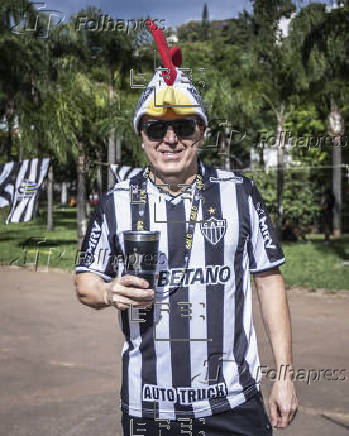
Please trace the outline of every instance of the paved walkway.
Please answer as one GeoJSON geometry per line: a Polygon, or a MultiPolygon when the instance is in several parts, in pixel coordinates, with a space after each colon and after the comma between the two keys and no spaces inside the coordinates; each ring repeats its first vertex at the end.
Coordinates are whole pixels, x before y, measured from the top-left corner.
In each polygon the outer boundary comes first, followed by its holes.
{"type": "MultiPolygon", "coordinates": [[[[118,400],[120,379],[120,352],[123,340],[119,330],[116,310],[111,308],[101,311],[96,311],[80,304],[75,295],[73,276],[63,273],[39,273],[7,268],[0,270],[1,295],[0,316],[0,436],[121,436],[119,404],[118,400]]],[[[289,298],[293,321],[295,367],[306,369],[346,369],[344,376],[349,377],[347,366],[349,359],[349,294],[319,295],[315,293],[291,292],[289,298]]],[[[343,436],[349,433],[349,381],[330,381],[323,377],[318,381],[297,383],[298,394],[301,407],[294,423],[286,430],[276,430],[275,434],[302,436],[343,436]]],[[[273,368],[270,349],[261,321],[257,305],[255,314],[261,360],[261,364],[273,368]]],[[[263,383],[265,399],[271,382],[265,377],[263,383]]]]}

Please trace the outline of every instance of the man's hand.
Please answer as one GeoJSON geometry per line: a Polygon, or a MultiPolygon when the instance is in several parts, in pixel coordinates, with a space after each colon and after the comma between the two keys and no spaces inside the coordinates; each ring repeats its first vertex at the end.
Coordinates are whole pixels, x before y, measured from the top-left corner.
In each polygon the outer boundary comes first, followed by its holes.
{"type": "Polygon", "coordinates": [[[286,428],[292,421],[296,415],[298,406],[298,404],[294,386],[293,381],[289,379],[283,380],[276,380],[273,385],[269,398],[269,408],[272,426],[278,428],[286,428]]]}
{"type": "Polygon", "coordinates": [[[121,310],[128,309],[131,305],[135,307],[146,307],[151,305],[154,299],[154,293],[153,289],[148,289],[149,283],[145,279],[138,277],[127,275],[117,278],[108,284],[107,292],[109,301],[111,301],[114,306],[121,310]]]}
{"type": "Polygon", "coordinates": [[[154,290],[148,289],[149,283],[144,279],[128,275],[116,278],[107,284],[102,278],[95,274],[89,272],[76,275],[76,290],[79,301],[83,304],[96,309],[101,309],[107,307],[111,304],[121,310],[127,309],[132,305],[136,307],[146,307],[151,305],[154,299],[154,290]],[[106,305],[106,296],[109,303],[106,305]]]}

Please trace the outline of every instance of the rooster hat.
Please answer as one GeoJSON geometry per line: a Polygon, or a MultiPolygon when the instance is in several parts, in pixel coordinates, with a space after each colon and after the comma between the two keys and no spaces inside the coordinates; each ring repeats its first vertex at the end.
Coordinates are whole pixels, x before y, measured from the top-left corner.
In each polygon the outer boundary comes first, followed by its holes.
{"type": "Polygon", "coordinates": [[[184,73],[178,69],[182,63],[182,55],[180,47],[176,46],[169,49],[167,43],[166,38],[162,30],[157,27],[151,20],[147,20],[147,25],[155,40],[162,62],[162,68],[166,68],[168,71],[157,71],[139,99],[137,106],[135,110],[133,123],[135,132],[140,135],[140,127],[139,123],[143,115],[162,116],[166,113],[168,106],[178,114],[184,115],[195,114],[199,116],[207,126],[207,118],[202,100],[197,90],[184,73]]]}

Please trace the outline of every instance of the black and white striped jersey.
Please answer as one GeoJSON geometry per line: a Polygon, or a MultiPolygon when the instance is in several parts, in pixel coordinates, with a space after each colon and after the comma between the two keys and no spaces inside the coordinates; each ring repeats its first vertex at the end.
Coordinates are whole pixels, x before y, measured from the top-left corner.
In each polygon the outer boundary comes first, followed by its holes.
{"type": "Polygon", "coordinates": [[[115,180],[116,183],[127,179],[130,178],[135,175],[139,172],[143,170],[143,168],[135,168],[128,166],[121,166],[118,164],[110,164],[109,168],[112,172],[114,176],[115,180]]]}
{"type": "Polygon", "coordinates": [[[147,229],[161,231],[157,269],[156,298],[151,310],[131,309],[118,312],[119,320],[125,339],[122,355],[123,363],[121,397],[121,408],[132,416],[176,419],[180,417],[204,417],[234,408],[256,394],[260,388],[259,359],[255,332],[253,324],[250,274],[270,269],[286,262],[262,197],[251,179],[234,172],[216,169],[198,160],[204,186],[193,237],[190,261],[182,277],[184,263],[183,248],[185,244],[186,226],[190,218],[191,202],[195,181],[185,193],[175,196],[162,191],[148,177],[147,186],[148,201],[144,211],[130,206],[130,186],[140,186],[145,173],[141,172],[127,180],[118,183],[102,197],[89,226],[82,248],[81,260],[76,269],[77,273],[93,272],[108,280],[123,274],[123,230],[136,230],[140,217],[147,229]],[[183,286],[176,292],[171,292],[179,283],[179,277],[183,286]]]}

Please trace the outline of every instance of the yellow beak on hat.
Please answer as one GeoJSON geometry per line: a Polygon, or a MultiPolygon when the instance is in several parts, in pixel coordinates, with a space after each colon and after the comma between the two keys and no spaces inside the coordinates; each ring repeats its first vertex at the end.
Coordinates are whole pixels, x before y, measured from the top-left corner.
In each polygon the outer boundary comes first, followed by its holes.
{"type": "Polygon", "coordinates": [[[150,99],[149,104],[145,112],[147,115],[156,116],[160,116],[164,115],[169,107],[167,106],[171,106],[171,109],[177,113],[182,115],[193,114],[197,113],[193,104],[183,92],[179,89],[172,86],[167,86],[155,92],[155,97],[150,99]]]}

